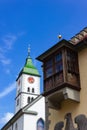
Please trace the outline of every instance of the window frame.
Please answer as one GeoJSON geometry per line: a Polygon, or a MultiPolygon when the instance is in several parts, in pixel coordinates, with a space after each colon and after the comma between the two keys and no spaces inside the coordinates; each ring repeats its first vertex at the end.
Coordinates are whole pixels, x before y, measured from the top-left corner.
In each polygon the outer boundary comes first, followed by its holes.
{"type": "Polygon", "coordinates": [[[27,99],[27,100],[28,105],[31,101],[31,98],[29,96],[27,99]]]}
{"type": "Polygon", "coordinates": [[[44,62],[44,78],[48,78],[54,74],[59,73],[62,71],[63,71],[63,63],[62,50],[58,51],[58,52],[53,55],[55,56],[52,56],[49,58],[44,62]],[[50,64],[48,66],[48,63],[52,63],[50,64]]]}
{"type": "Polygon", "coordinates": [[[32,88],[32,93],[35,93],[35,90],[36,89],[32,88]]]}

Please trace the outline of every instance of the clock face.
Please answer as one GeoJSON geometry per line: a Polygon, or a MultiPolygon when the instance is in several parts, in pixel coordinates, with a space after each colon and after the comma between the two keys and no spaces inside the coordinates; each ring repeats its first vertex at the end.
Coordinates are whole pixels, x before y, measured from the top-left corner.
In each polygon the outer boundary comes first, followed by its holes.
{"type": "Polygon", "coordinates": [[[28,77],[28,82],[30,83],[34,83],[34,81],[35,81],[33,77],[28,77]]]}

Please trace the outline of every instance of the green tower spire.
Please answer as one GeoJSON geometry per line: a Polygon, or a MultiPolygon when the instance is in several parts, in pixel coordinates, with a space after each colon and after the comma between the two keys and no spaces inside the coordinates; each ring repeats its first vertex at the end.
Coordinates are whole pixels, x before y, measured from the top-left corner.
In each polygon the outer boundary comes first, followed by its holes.
{"type": "Polygon", "coordinates": [[[40,75],[37,69],[33,64],[32,59],[33,58],[30,57],[26,58],[26,61],[24,66],[22,70],[22,73],[26,73],[27,74],[40,76],[40,75]]]}
{"type": "MultiPolygon", "coordinates": [[[[29,74],[35,76],[39,76],[40,78],[40,75],[37,69],[33,64],[32,59],[30,56],[30,48],[28,48],[28,55],[26,59],[25,65],[24,66],[19,74],[19,76],[18,77],[22,74],[24,73],[25,74],[29,74]]],[[[18,78],[17,78],[17,79],[18,79],[18,78]]]]}

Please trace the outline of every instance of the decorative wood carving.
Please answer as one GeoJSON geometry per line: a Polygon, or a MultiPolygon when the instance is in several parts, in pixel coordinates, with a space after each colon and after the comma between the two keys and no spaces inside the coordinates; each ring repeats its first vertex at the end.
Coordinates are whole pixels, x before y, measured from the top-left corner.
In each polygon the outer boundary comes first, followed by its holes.
{"type": "Polygon", "coordinates": [[[67,113],[65,116],[66,122],[65,130],[76,130],[76,128],[74,127],[72,118],[71,113],[67,113]]]}
{"type": "Polygon", "coordinates": [[[62,130],[63,126],[64,128],[64,123],[65,122],[61,121],[59,122],[55,125],[55,126],[54,130],[62,130]]]}
{"type": "Polygon", "coordinates": [[[78,130],[87,130],[87,118],[84,114],[80,114],[82,115],[77,115],[79,116],[75,117],[75,123],[77,124],[78,130]]]}
{"type": "Polygon", "coordinates": [[[74,121],[77,125],[77,127],[75,127],[73,122],[71,113],[67,113],[65,116],[66,122],[65,127],[64,126],[64,122],[62,121],[59,122],[55,125],[54,130],[62,130],[63,127],[66,128],[63,130],[87,130],[87,117],[83,114],[81,114],[75,117],[74,120],[74,121]]]}

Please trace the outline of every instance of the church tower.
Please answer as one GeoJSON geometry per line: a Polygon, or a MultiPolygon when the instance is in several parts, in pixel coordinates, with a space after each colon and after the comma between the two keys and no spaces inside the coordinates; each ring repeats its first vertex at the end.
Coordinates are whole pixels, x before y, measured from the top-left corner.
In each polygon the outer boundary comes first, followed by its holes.
{"type": "Polygon", "coordinates": [[[15,113],[16,113],[22,108],[33,101],[40,93],[40,75],[37,69],[33,64],[32,62],[32,58],[30,56],[30,48],[28,48],[28,55],[26,59],[25,65],[24,66],[20,72],[16,80],[17,84],[16,86],[17,86],[16,92],[15,105],[15,113]]]}

